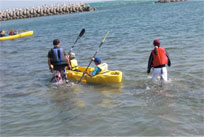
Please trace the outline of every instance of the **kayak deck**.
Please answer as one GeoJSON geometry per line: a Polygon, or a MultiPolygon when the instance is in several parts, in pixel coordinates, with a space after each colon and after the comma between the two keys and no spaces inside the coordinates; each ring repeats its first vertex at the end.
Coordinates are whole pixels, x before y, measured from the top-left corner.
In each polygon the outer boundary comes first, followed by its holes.
{"type": "MultiPolygon", "coordinates": [[[[109,70],[108,71],[98,74],[92,77],[89,76],[85,74],[86,75],[82,78],[82,82],[87,83],[121,83],[122,81],[122,72],[117,70],[113,71],[109,70]]],[[[74,80],[79,81],[82,76],[84,71],[85,71],[86,67],[79,67],[79,72],[74,71],[70,70],[67,70],[67,76],[69,80],[74,80]]],[[[90,67],[89,67],[87,71],[88,73],[93,72],[94,68],[90,67]]]]}

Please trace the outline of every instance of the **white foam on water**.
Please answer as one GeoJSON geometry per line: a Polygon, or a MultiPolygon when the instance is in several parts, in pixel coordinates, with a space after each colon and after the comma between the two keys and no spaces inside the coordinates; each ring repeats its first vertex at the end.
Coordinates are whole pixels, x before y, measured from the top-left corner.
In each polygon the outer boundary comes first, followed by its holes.
{"type": "Polygon", "coordinates": [[[152,77],[153,76],[149,75],[148,74],[147,79],[151,79],[152,77]]]}
{"type": "Polygon", "coordinates": [[[150,90],[150,87],[148,86],[147,85],[146,90],[150,90]]]}

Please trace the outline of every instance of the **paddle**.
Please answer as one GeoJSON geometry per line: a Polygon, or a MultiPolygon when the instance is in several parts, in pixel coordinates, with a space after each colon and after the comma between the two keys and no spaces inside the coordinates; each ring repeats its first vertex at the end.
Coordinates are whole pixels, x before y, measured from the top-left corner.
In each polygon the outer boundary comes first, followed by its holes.
{"type": "Polygon", "coordinates": [[[69,52],[69,54],[70,54],[74,47],[76,43],[79,39],[80,39],[81,35],[82,37],[85,32],[85,29],[83,28],[80,33],[76,40],[75,41],[69,52]]]}
{"type": "MultiPolygon", "coordinates": [[[[14,29],[10,29],[9,31],[3,30],[2,33],[4,33],[14,31],[14,29]]],[[[23,32],[28,30],[22,29],[18,31],[23,31],[23,32]]]]}
{"type": "MultiPolygon", "coordinates": [[[[106,38],[109,33],[110,32],[107,32],[104,38],[101,42],[99,46],[99,47],[95,53],[92,58],[96,58],[95,57],[96,55],[104,42],[106,38]]],[[[83,73],[83,74],[79,81],[78,80],[78,85],[80,83],[85,74],[84,72],[86,72],[91,64],[92,63],[92,59],[91,60],[83,73]]]]}
{"type": "Polygon", "coordinates": [[[14,29],[10,29],[9,32],[10,33],[12,31],[14,31],[14,29]]]}
{"type": "Polygon", "coordinates": [[[19,31],[26,31],[28,30],[22,29],[19,31]]]}

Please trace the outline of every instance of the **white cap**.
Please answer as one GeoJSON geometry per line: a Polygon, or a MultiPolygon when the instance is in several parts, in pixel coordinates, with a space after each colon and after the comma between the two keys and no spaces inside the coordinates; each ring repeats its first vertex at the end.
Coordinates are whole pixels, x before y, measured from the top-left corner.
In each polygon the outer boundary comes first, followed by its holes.
{"type": "Polygon", "coordinates": [[[71,57],[75,57],[75,53],[71,52],[70,55],[71,57]]]}

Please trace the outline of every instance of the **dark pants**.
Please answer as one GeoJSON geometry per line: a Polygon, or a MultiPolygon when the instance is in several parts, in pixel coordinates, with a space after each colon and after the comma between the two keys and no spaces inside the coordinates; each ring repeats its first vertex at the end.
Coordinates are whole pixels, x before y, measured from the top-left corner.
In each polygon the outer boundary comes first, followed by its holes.
{"type": "Polygon", "coordinates": [[[67,65],[63,64],[61,65],[54,65],[54,70],[60,70],[58,71],[63,70],[64,70],[67,65]]]}

